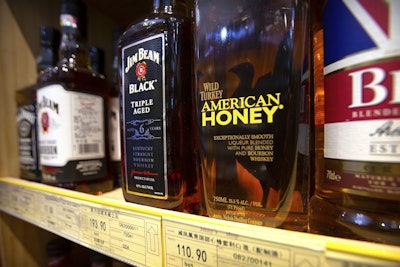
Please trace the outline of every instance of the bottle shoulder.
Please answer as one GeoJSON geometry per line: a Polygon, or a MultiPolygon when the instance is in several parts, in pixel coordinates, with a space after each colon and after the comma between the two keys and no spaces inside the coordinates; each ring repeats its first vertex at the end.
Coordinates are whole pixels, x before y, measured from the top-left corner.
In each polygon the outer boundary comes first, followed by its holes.
{"type": "Polygon", "coordinates": [[[107,80],[102,76],[93,74],[89,70],[85,69],[80,69],[64,67],[56,66],[57,67],[50,68],[41,73],[40,77],[38,79],[38,87],[40,88],[52,84],[62,84],[68,89],[75,91],[91,92],[97,94],[107,94],[110,89],[107,80]]]}
{"type": "Polygon", "coordinates": [[[153,35],[160,33],[168,32],[170,29],[174,29],[178,27],[183,27],[183,25],[190,26],[190,18],[186,16],[179,14],[166,14],[163,13],[159,14],[152,14],[141,18],[131,23],[122,35],[120,39],[120,45],[123,46],[132,43],[133,40],[140,40],[153,35]]]}

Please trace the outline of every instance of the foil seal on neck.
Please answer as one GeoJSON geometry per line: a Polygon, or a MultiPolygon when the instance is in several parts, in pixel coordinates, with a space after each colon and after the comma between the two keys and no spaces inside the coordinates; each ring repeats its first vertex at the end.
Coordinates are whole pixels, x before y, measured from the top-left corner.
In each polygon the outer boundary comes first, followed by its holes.
{"type": "Polygon", "coordinates": [[[60,26],[63,27],[67,27],[78,28],[78,19],[74,16],[67,14],[61,14],[60,17],[60,26]]]}

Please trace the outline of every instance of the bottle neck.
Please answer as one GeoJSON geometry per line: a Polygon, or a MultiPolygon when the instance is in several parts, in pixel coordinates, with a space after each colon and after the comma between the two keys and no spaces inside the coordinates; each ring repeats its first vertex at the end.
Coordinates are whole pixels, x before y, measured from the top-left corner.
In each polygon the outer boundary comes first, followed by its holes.
{"type": "Polygon", "coordinates": [[[48,68],[56,66],[58,59],[58,55],[57,55],[59,48],[60,39],[60,35],[58,30],[52,27],[46,26],[40,26],[40,51],[36,59],[37,66],[37,70],[38,74],[47,69],[48,68]]]}
{"type": "Polygon", "coordinates": [[[37,72],[40,73],[45,70],[51,67],[54,67],[57,63],[58,55],[57,57],[57,52],[54,48],[53,46],[42,46],[39,54],[36,60],[37,62],[37,72]]]}
{"type": "Polygon", "coordinates": [[[61,41],[59,51],[59,67],[76,68],[91,70],[90,63],[90,59],[86,39],[86,25],[83,21],[79,21],[77,17],[71,15],[65,14],[61,14],[60,18],[61,30],[61,41]]]}
{"type": "Polygon", "coordinates": [[[183,0],[154,0],[153,3],[153,12],[155,13],[176,14],[178,13],[187,15],[187,6],[185,1],[183,0]]]}

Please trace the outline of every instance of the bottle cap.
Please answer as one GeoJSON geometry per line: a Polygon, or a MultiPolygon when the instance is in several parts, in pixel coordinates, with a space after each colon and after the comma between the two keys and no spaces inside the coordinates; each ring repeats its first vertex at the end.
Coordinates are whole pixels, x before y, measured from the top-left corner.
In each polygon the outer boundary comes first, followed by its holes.
{"type": "Polygon", "coordinates": [[[61,3],[61,14],[67,14],[80,18],[86,18],[86,4],[80,0],[62,0],[61,3]]]}
{"type": "Polygon", "coordinates": [[[87,28],[87,8],[85,3],[80,0],[61,0],[61,14],[60,21],[62,29],[66,27],[70,27],[78,29],[82,36],[86,38],[87,28]]]}

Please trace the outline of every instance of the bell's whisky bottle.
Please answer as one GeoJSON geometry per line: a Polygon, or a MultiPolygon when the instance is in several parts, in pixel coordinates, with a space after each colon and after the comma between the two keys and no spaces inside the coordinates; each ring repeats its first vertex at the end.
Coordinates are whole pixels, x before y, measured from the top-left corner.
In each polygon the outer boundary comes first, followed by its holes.
{"type": "Polygon", "coordinates": [[[109,89],[105,79],[91,73],[89,53],[86,43],[86,5],[79,0],[62,0],[60,20],[62,37],[59,52],[60,58],[56,67],[48,69],[39,78],[39,88],[37,93],[39,129],[40,158],[42,174],[42,182],[53,185],[93,194],[100,194],[113,188],[113,181],[109,174],[108,160],[109,156],[108,148],[106,110],[109,89]]]}
{"type": "Polygon", "coordinates": [[[191,179],[195,179],[195,173],[193,139],[191,134],[192,112],[192,39],[191,25],[186,4],[184,0],[154,0],[153,5],[153,13],[129,26],[120,39],[119,48],[122,119],[121,129],[122,135],[122,184],[124,196],[127,201],[168,209],[183,210],[185,205],[185,199],[186,187],[191,179]]]}
{"type": "Polygon", "coordinates": [[[306,73],[305,63],[307,51],[308,15],[308,1],[247,1],[239,0],[219,1],[197,0],[195,4],[195,38],[196,108],[199,132],[201,173],[204,182],[205,200],[208,214],[213,217],[247,223],[303,231],[307,231],[307,222],[309,186],[309,129],[306,125],[309,121],[309,109],[303,106],[310,102],[302,75],[306,73]]]}
{"type": "Polygon", "coordinates": [[[316,130],[316,192],[311,201],[310,214],[310,230],[315,233],[400,245],[400,96],[400,19],[398,15],[400,11],[400,1],[329,1],[323,7],[323,12],[314,16],[317,20],[314,35],[315,53],[316,90],[315,116],[316,130]]]}

